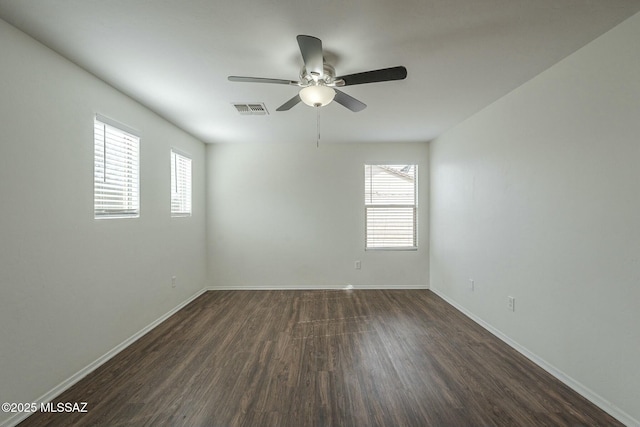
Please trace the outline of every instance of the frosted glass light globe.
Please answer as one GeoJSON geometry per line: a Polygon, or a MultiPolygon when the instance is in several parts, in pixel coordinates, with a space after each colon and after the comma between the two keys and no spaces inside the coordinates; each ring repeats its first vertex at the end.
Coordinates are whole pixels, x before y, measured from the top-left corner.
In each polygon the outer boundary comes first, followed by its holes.
{"type": "Polygon", "coordinates": [[[304,88],[300,90],[299,95],[302,101],[307,105],[315,107],[320,106],[324,106],[332,102],[335,96],[335,90],[329,87],[322,85],[312,85],[304,88]]]}

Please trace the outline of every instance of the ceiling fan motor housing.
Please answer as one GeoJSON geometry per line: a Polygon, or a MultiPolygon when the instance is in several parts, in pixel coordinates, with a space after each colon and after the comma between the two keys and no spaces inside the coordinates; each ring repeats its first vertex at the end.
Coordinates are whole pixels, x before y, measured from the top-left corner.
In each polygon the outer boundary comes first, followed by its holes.
{"type": "Polygon", "coordinates": [[[302,87],[307,86],[320,84],[329,85],[333,86],[336,82],[335,75],[335,70],[333,66],[325,62],[323,65],[323,75],[321,76],[314,72],[308,72],[305,66],[302,67],[300,74],[300,81],[302,87]]]}

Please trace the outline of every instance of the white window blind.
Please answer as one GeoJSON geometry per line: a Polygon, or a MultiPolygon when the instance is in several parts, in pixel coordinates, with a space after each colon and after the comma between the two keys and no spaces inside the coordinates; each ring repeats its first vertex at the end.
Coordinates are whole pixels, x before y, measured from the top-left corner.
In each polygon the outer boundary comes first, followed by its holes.
{"type": "Polygon", "coordinates": [[[94,124],[94,214],[96,218],[139,217],[139,137],[109,123],[97,115],[94,124]]]}
{"type": "Polygon", "coordinates": [[[365,249],[417,249],[417,165],[365,165],[365,249]]]}
{"type": "Polygon", "coordinates": [[[191,202],[192,161],[190,158],[171,150],[171,212],[172,216],[190,216],[192,212],[191,202]]]}

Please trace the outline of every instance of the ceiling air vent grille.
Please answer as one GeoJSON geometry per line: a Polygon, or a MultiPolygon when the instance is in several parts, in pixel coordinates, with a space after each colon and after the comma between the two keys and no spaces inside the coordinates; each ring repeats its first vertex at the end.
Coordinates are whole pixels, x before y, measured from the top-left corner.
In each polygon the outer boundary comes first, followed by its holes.
{"type": "Polygon", "coordinates": [[[268,111],[263,103],[232,103],[238,112],[242,115],[265,115],[269,114],[268,111]]]}

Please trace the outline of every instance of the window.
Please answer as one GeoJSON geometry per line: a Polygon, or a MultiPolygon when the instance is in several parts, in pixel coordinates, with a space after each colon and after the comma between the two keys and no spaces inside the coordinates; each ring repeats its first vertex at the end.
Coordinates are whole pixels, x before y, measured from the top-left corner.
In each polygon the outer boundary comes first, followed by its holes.
{"type": "Polygon", "coordinates": [[[171,216],[190,216],[192,212],[191,205],[191,191],[192,169],[192,160],[184,155],[180,154],[171,149],[171,216]]]}
{"type": "Polygon", "coordinates": [[[139,217],[139,137],[129,131],[123,126],[101,116],[97,115],[94,124],[94,218],[108,218],[139,217]]]}
{"type": "Polygon", "coordinates": [[[406,250],[417,249],[417,165],[365,165],[365,249],[385,249],[406,250]]]}

